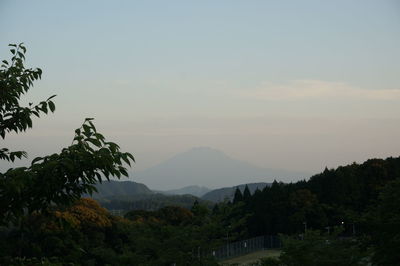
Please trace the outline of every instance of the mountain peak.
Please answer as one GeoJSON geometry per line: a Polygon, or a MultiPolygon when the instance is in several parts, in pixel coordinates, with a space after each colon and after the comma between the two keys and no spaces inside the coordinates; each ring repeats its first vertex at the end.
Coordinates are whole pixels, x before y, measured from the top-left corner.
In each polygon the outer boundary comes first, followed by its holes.
{"type": "Polygon", "coordinates": [[[181,153],[181,155],[195,154],[204,155],[220,155],[227,156],[226,154],[221,151],[210,147],[204,146],[200,146],[198,147],[194,147],[185,152],[181,153]]]}
{"type": "Polygon", "coordinates": [[[213,188],[220,187],[230,186],[238,184],[257,182],[271,182],[275,179],[282,180],[288,179],[292,180],[306,177],[303,173],[299,173],[277,169],[269,169],[256,166],[250,163],[231,158],[223,152],[213,148],[207,147],[194,147],[187,151],[180,153],[165,161],[157,165],[140,172],[136,172],[135,179],[148,185],[151,189],[164,190],[170,190],[179,187],[189,186],[194,184],[213,188]]]}

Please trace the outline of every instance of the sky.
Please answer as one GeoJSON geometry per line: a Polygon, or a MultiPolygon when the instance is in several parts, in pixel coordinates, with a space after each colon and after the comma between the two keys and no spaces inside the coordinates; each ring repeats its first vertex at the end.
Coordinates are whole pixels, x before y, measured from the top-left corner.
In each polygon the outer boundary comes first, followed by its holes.
{"type": "MultiPolygon", "coordinates": [[[[21,149],[28,151],[30,158],[56,152],[71,143],[74,129],[79,127],[85,117],[94,117],[97,128],[110,140],[119,143],[123,150],[131,152],[137,160],[135,169],[140,172],[192,147],[205,146],[221,150],[231,157],[250,162],[258,166],[317,173],[324,169],[356,162],[362,162],[369,158],[383,158],[400,155],[400,79],[400,1],[255,1],[22,1],[1,0],[0,5],[0,59],[10,59],[7,44],[24,42],[28,49],[26,66],[43,68],[43,76],[24,98],[25,102],[38,102],[55,93],[56,113],[34,120],[34,128],[23,134],[10,134],[0,145],[16,150],[21,149]]],[[[2,162],[0,167],[3,171],[12,165],[2,162]]]]}

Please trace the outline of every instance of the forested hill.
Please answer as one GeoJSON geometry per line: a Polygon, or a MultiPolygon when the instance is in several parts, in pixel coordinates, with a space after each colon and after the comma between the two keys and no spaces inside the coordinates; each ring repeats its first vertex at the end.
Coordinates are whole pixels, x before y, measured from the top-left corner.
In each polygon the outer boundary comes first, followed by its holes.
{"type": "Polygon", "coordinates": [[[147,194],[127,196],[119,196],[103,198],[98,200],[101,205],[107,209],[112,210],[121,210],[126,211],[139,210],[154,211],[167,206],[177,206],[185,208],[190,209],[196,201],[210,208],[214,205],[210,202],[202,200],[192,195],[187,194],[185,195],[165,195],[158,193],[154,193],[152,194],[147,194]]]}
{"type": "Polygon", "coordinates": [[[257,191],[245,201],[242,212],[250,214],[250,219],[246,222],[250,235],[285,233],[292,233],[304,230],[305,222],[309,228],[326,230],[326,226],[335,226],[344,223],[347,230],[354,225],[357,230],[362,228],[364,214],[376,203],[381,189],[392,180],[400,179],[400,157],[394,158],[390,157],[386,159],[371,159],[361,164],[353,164],[332,169],[326,169],[322,173],[312,176],[308,181],[286,184],[275,182],[270,186],[265,187],[263,191],[257,191]]]}
{"type": "Polygon", "coordinates": [[[94,192],[92,196],[93,198],[98,199],[114,196],[140,195],[147,194],[152,194],[153,192],[144,184],[131,181],[116,181],[110,180],[109,182],[107,181],[101,182],[103,183],[96,184],[96,188],[98,192],[94,192]]]}
{"type": "MultiPolygon", "coordinates": [[[[386,185],[389,181],[400,178],[400,157],[394,158],[390,157],[386,159],[370,159],[360,165],[355,163],[347,166],[342,166],[335,169],[325,169],[325,171],[312,177],[304,186],[316,195],[320,202],[328,204],[336,204],[359,212],[364,211],[367,206],[375,201],[382,187],[386,185]]],[[[299,186],[303,185],[300,182],[299,186]]]]}
{"type": "MultiPolygon", "coordinates": [[[[163,207],[171,205],[184,207],[190,209],[195,201],[198,201],[210,207],[213,205],[209,202],[200,199],[195,196],[186,194],[187,195],[164,195],[150,190],[146,185],[131,181],[115,181],[111,180],[110,182],[106,181],[100,184],[96,184],[97,193],[93,193],[92,198],[96,199],[102,206],[110,210],[123,210],[125,211],[141,209],[146,210],[156,210],[163,207]]],[[[87,197],[90,195],[84,195],[87,197]]]]}

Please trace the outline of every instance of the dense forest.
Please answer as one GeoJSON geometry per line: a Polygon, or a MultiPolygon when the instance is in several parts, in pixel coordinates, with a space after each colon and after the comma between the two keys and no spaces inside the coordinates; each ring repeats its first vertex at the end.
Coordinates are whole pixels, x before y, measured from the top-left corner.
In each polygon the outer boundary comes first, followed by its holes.
{"type": "Polygon", "coordinates": [[[386,160],[380,159],[371,159],[360,165],[355,163],[351,165],[339,167],[335,169],[327,169],[323,172],[313,176],[307,181],[301,181],[296,183],[286,184],[275,182],[270,186],[261,191],[256,191],[253,196],[243,195],[238,190],[234,201],[244,201],[243,212],[247,211],[252,214],[248,221],[247,226],[250,235],[286,233],[293,233],[304,230],[305,224],[308,228],[321,229],[340,225],[345,227],[348,233],[352,232],[357,233],[366,232],[364,214],[375,204],[382,189],[389,183],[400,177],[400,158],[387,158],[386,160]]]}
{"type": "MultiPolygon", "coordinates": [[[[233,201],[216,204],[212,209],[197,202],[189,209],[178,207],[164,207],[156,211],[135,210],[127,213],[124,218],[111,215],[93,199],[82,199],[70,207],[62,209],[54,208],[45,213],[36,213],[25,217],[20,227],[2,228],[1,256],[3,264],[12,261],[14,257],[37,258],[46,258],[62,263],[68,262],[89,265],[107,264],[116,265],[170,265],[175,262],[179,265],[212,265],[217,262],[210,256],[198,256],[198,248],[203,254],[224,244],[228,232],[229,242],[265,234],[272,235],[280,234],[287,250],[282,256],[282,265],[291,265],[291,261],[298,260],[299,247],[310,249],[309,254],[324,246],[314,244],[323,239],[330,238],[336,251],[331,256],[336,259],[327,266],[351,260],[339,252],[351,251],[354,261],[362,264],[363,260],[373,261],[377,265],[395,265],[399,258],[398,247],[400,206],[398,197],[400,190],[400,158],[370,159],[362,164],[354,164],[334,169],[328,169],[306,181],[288,184],[274,182],[271,187],[265,187],[262,191],[258,190],[252,195],[247,188],[242,192],[237,190],[233,201]],[[309,237],[301,241],[297,239],[299,235],[309,237]],[[340,243],[333,242],[338,239],[342,239],[340,243]],[[291,234],[293,238],[284,238],[291,234]]],[[[297,265],[315,265],[303,258],[305,262],[297,265]]]]}

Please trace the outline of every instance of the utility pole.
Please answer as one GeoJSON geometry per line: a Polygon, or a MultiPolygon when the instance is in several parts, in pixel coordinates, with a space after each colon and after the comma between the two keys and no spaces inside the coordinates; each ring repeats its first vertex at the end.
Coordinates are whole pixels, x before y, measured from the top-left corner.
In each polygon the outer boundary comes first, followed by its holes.
{"type": "Polygon", "coordinates": [[[329,236],[330,234],[330,226],[328,226],[324,228],[328,229],[327,230],[329,236]]]}

